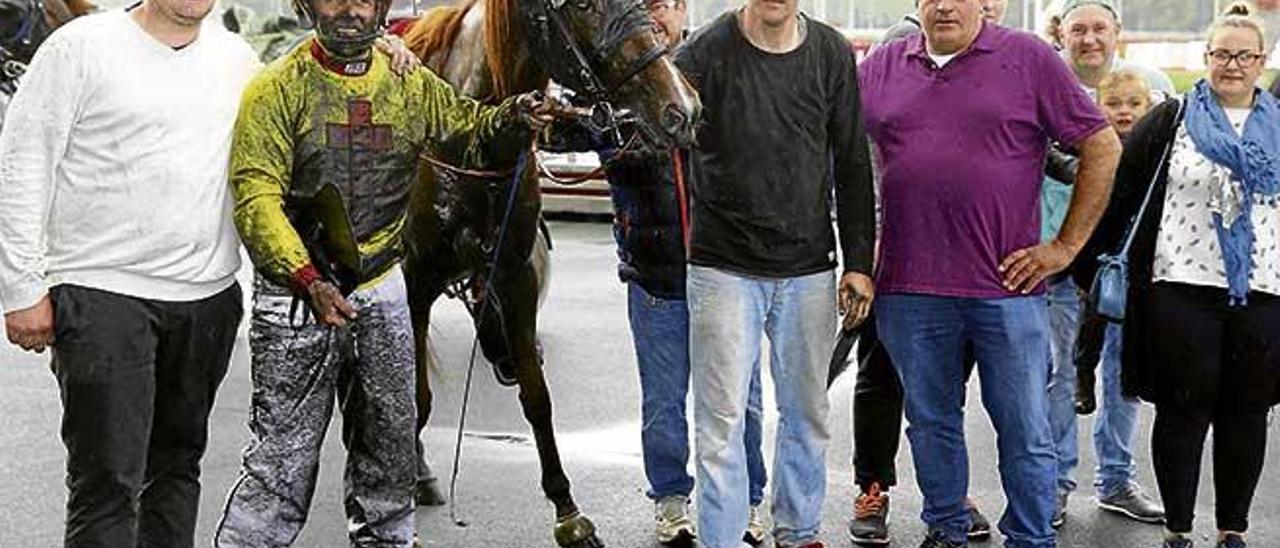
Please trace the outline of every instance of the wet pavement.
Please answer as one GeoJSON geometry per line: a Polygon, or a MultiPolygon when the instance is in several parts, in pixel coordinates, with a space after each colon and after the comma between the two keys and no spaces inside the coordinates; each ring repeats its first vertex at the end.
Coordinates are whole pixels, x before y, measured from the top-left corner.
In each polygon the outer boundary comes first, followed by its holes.
{"type": "MultiPolygon", "coordinates": [[[[539,323],[561,452],[579,506],[595,521],[602,539],[611,547],[651,547],[652,506],[644,496],[645,484],[640,455],[638,382],[625,314],[625,288],[617,282],[613,244],[607,224],[553,223],[554,239],[552,286],[539,323]]],[[[467,526],[455,526],[448,507],[419,508],[418,522],[425,546],[478,547],[554,546],[551,534],[553,511],[540,493],[537,456],[513,389],[499,387],[482,358],[476,365],[456,493],[456,516],[467,526]]],[[[60,546],[65,499],[63,450],[57,434],[60,415],[57,387],[47,367],[47,357],[25,354],[7,345],[0,352],[0,548],[60,546]]],[[[204,462],[204,485],[196,546],[208,546],[227,491],[236,476],[241,451],[249,436],[246,424],[250,391],[247,345],[242,332],[230,373],[223,384],[212,420],[210,446],[204,462]]],[[[457,302],[437,303],[432,334],[440,364],[435,412],[424,439],[447,490],[472,331],[466,313],[457,302]]],[[[1090,488],[1093,465],[1090,418],[1081,421],[1082,463],[1077,478],[1083,487],[1070,501],[1069,518],[1060,535],[1061,547],[1158,547],[1161,527],[1135,524],[1097,510],[1090,488]]],[[[829,484],[823,534],[828,546],[849,546],[844,530],[853,504],[850,409],[854,377],[846,373],[831,389],[829,484]]],[[[310,548],[346,547],[341,491],[343,459],[338,418],[333,424],[326,442],[311,519],[295,546],[310,548]]],[[[971,495],[993,519],[1004,503],[996,471],[994,434],[981,408],[975,382],[966,426],[971,458],[971,495]]],[[[1252,547],[1280,548],[1280,425],[1273,421],[1268,464],[1253,507],[1252,547]]],[[[920,506],[905,440],[899,456],[900,486],[893,493],[893,546],[916,547],[925,533],[917,518],[920,506]]],[[[1203,471],[1196,527],[1199,546],[1212,546],[1212,473],[1203,471]]],[[[1141,483],[1154,492],[1149,453],[1151,408],[1144,405],[1136,447],[1141,483]]],[[[770,459],[776,414],[766,414],[766,457],[770,459]]],[[[766,383],[766,410],[773,405],[766,383]]],[[[974,545],[1000,546],[999,539],[974,545]]]]}

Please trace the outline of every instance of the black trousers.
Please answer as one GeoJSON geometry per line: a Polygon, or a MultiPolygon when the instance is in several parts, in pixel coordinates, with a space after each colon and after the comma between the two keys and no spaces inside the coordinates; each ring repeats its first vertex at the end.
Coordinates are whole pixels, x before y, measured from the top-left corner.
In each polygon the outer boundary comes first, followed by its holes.
{"type": "Polygon", "coordinates": [[[874,317],[869,317],[860,327],[856,353],[858,366],[853,403],[854,472],[856,484],[865,492],[875,483],[886,489],[897,484],[895,460],[900,445],[903,417],[904,394],[900,379],[885,348],[879,341],[874,317]]]}
{"type": "Polygon", "coordinates": [[[67,450],[67,506],[65,546],[103,548],[192,547],[200,492],[200,461],[207,443],[207,421],[218,387],[226,373],[242,312],[241,292],[237,284],[212,297],[194,302],[151,301],[78,286],[62,285],[51,290],[55,316],[55,342],[52,365],[60,387],[63,409],[62,438],[67,450]]]}
{"type": "Polygon", "coordinates": [[[1277,384],[1280,380],[1280,298],[1254,293],[1244,309],[1227,308],[1226,290],[1177,284],[1156,283],[1146,304],[1151,322],[1146,335],[1150,340],[1166,342],[1155,346],[1153,358],[1166,373],[1160,376],[1167,382],[1157,399],[1152,445],[1155,472],[1171,532],[1191,532],[1206,432],[1213,427],[1213,460],[1217,527],[1221,530],[1247,531],[1249,509],[1265,460],[1268,409],[1275,401],[1277,384]]]}
{"type": "MultiPolygon", "coordinates": [[[[886,489],[896,485],[896,457],[900,445],[903,417],[904,396],[900,378],[886,350],[877,337],[875,316],[870,316],[860,327],[856,354],[858,366],[853,403],[854,476],[856,484],[865,492],[873,482],[886,489]]],[[[965,344],[965,375],[967,381],[975,364],[972,346],[965,344]]]]}

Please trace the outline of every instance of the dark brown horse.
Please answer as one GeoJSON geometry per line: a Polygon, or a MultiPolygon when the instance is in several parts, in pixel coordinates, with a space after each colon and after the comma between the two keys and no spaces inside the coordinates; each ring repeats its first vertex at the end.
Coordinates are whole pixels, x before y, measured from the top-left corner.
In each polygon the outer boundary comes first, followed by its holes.
{"type": "Polygon", "coordinates": [[[25,64],[29,62],[36,49],[52,31],[75,18],[97,10],[97,6],[86,0],[0,0],[0,46],[7,50],[14,60],[25,64]]]}
{"type": "MultiPolygon", "coordinates": [[[[502,384],[518,386],[523,413],[532,428],[541,464],[541,487],[556,509],[555,539],[561,546],[600,547],[593,525],[576,507],[555,441],[551,402],[536,341],[538,287],[536,265],[529,259],[538,237],[540,196],[531,147],[513,190],[510,177],[479,179],[425,164],[411,202],[405,237],[405,269],[417,345],[419,392],[419,428],[424,427],[430,414],[432,397],[428,373],[432,367],[427,335],[432,305],[442,294],[469,295],[481,348],[502,384]]],[[[467,95],[491,103],[527,91],[545,89],[550,78],[598,104],[608,101],[632,112],[655,146],[690,144],[701,107],[695,94],[674,67],[654,34],[642,0],[466,0],[459,5],[430,10],[405,33],[406,43],[429,67],[467,95]]]]}
{"type": "Polygon", "coordinates": [[[85,0],[0,0],[0,125],[2,125],[9,98],[15,91],[19,80],[38,47],[55,29],[77,17],[95,11],[97,6],[85,0]]]}

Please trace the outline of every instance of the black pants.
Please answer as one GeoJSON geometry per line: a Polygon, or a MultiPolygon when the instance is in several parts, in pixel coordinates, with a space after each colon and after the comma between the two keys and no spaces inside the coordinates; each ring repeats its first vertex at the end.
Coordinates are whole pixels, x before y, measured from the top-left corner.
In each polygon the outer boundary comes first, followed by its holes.
{"type": "Polygon", "coordinates": [[[1191,532],[1205,437],[1211,425],[1214,431],[1213,458],[1217,526],[1220,530],[1245,531],[1248,527],[1248,513],[1265,459],[1268,407],[1275,403],[1277,383],[1280,379],[1280,298],[1255,293],[1249,297],[1249,306],[1240,310],[1227,308],[1226,290],[1177,284],[1156,283],[1147,302],[1147,316],[1153,319],[1146,335],[1150,340],[1166,342],[1155,346],[1152,358],[1166,373],[1161,376],[1167,384],[1158,393],[1152,444],[1154,470],[1166,511],[1169,530],[1182,533],[1191,532]]]}
{"type": "MultiPolygon", "coordinates": [[[[877,483],[884,489],[896,485],[896,457],[900,444],[902,428],[904,396],[900,378],[884,346],[879,342],[875,317],[871,316],[860,326],[856,353],[858,366],[853,403],[854,472],[856,484],[864,491],[869,490],[871,483],[877,483]]],[[[965,344],[965,380],[971,375],[975,361],[971,344],[965,344]]]]}
{"type": "Polygon", "coordinates": [[[64,285],[52,289],[56,330],[52,364],[59,383],[63,408],[62,437],[67,450],[68,495],[65,542],[66,547],[122,548],[145,547],[179,548],[192,546],[200,491],[200,461],[207,443],[207,421],[217,389],[227,370],[242,310],[241,291],[236,285],[210,298],[192,302],[165,302],[145,300],[88,288],[64,285]]]}

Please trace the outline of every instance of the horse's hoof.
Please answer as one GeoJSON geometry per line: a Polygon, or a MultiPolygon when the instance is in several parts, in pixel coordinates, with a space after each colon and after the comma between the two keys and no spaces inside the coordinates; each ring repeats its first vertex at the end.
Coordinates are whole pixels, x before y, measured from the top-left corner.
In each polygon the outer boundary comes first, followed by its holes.
{"type": "Polygon", "coordinates": [[[565,548],[604,548],[605,544],[595,535],[595,526],[587,517],[578,512],[574,513],[559,520],[556,525],[554,535],[558,545],[565,548]]]}
{"type": "Polygon", "coordinates": [[[415,496],[417,505],[422,506],[439,506],[444,505],[446,501],[439,489],[436,477],[418,481],[415,490],[415,496]]]}
{"type": "Polygon", "coordinates": [[[493,370],[497,381],[501,386],[508,387],[512,387],[518,385],[518,380],[515,373],[515,361],[510,359],[506,359],[493,364],[493,370]]]}

